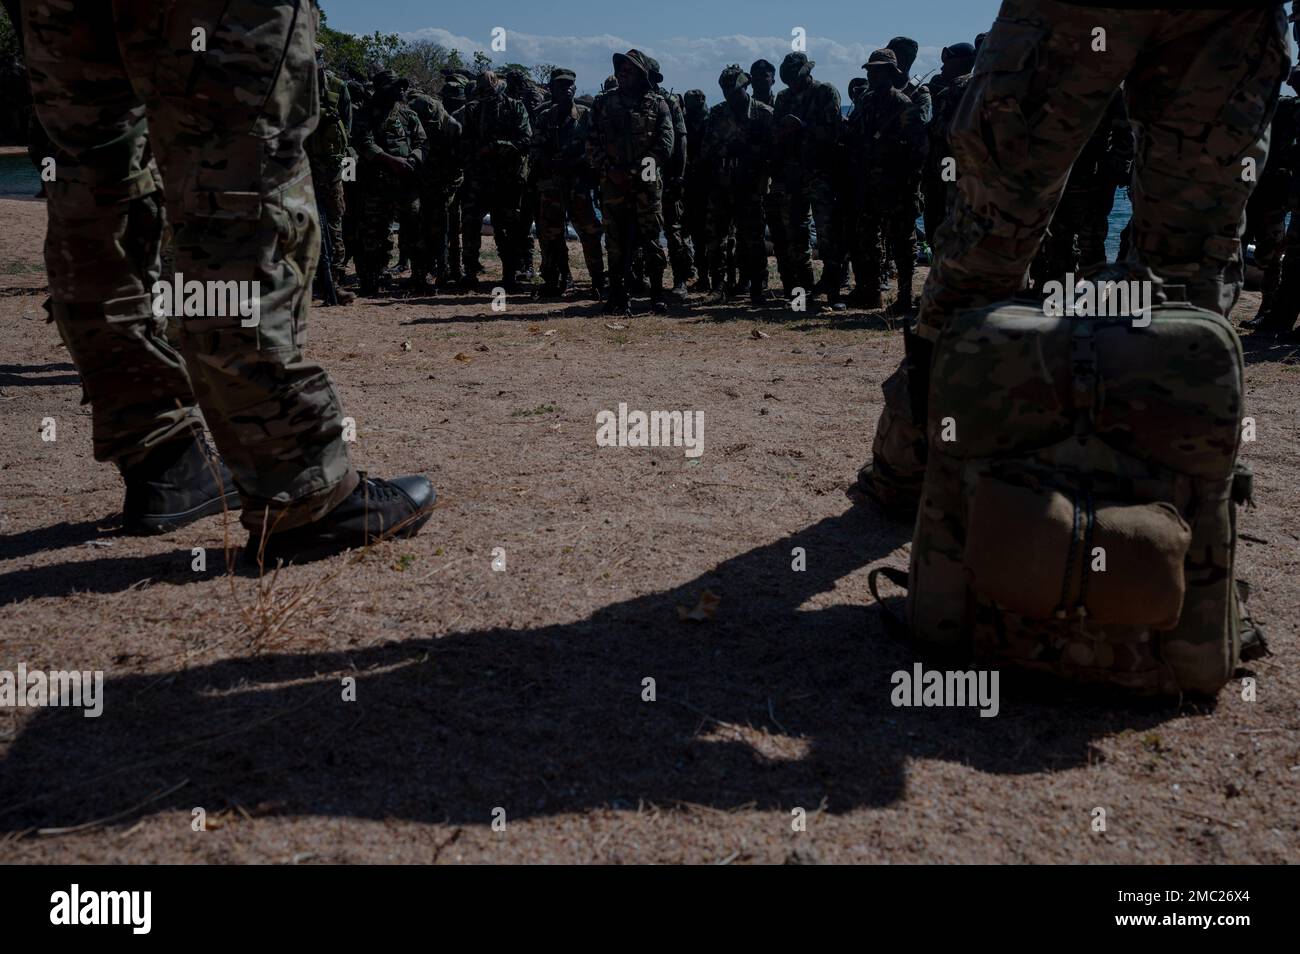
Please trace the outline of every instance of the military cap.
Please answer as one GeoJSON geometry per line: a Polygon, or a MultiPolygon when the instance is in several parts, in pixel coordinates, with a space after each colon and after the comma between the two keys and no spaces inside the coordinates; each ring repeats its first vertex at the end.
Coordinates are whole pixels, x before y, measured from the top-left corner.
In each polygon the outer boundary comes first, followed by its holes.
{"type": "Polygon", "coordinates": [[[776,74],[776,67],[767,60],[760,58],[752,63],[749,71],[751,76],[761,71],[766,71],[776,74]]]}
{"type": "Polygon", "coordinates": [[[402,88],[410,85],[406,78],[400,76],[394,71],[390,69],[386,69],[376,72],[371,78],[371,83],[376,92],[391,88],[402,88]]]}
{"type": "Polygon", "coordinates": [[[969,43],[961,42],[942,49],[941,60],[946,63],[949,59],[958,58],[974,58],[976,54],[974,46],[969,43]]]}
{"type": "Polygon", "coordinates": [[[568,80],[576,83],[576,73],[571,69],[557,67],[552,70],[549,77],[549,82],[553,83],[559,80],[568,80]]]}
{"type": "Polygon", "coordinates": [[[863,65],[863,69],[878,68],[888,68],[901,75],[902,71],[899,67],[895,52],[887,48],[874,50],[863,65]]]}
{"type": "Polygon", "coordinates": [[[625,53],[614,53],[612,59],[614,67],[616,73],[624,62],[630,63],[644,76],[647,82],[651,81],[649,62],[645,54],[638,50],[633,49],[625,53]]]}
{"type": "Polygon", "coordinates": [[[723,69],[719,77],[718,83],[724,94],[728,93],[734,89],[738,88],[742,89],[750,84],[751,78],[738,64],[732,64],[723,69]]]}
{"type": "Polygon", "coordinates": [[[815,61],[810,60],[805,53],[797,52],[791,52],[784,57],[780,69],[781,78],[789,84],[790,79],[804,76],[811,72],[815,65],[815,61]]]}
{"type": "Polygon", "coordinates": [[[899,69],[906,74],[911,68],[915,61],[919,51],[919,43],[910,37],[898,36],[893,38],[886,44],[886,48],[894,52],[897,58],[899,69]]]}
{"type": "Polygon", "coordinates": [[[983,44],[984,40],[988,37],[988,32],[982,32],[975,37],[973,48],[977,54],[983,44]]]}
{"type": "Polygon", "coordinates": [[[706,101],[706,95],[703,90],[697,89],[686,90],[683,98],[686,105],[695,102],[702,104],[706,101]]]}
{"type": "Polygon", "coordinates": [[[848,90],[850,101],[856,102],[857,96],[867,84],[867,80],[862,77],[855,77],[848,82],[848,90]]]}
{"type": "Polygon", "coordinates": [[[646,62],[649,78],[652,83],[657,84],[662,83],[664,78],[658,60],[652,57],[646,56],[646,62]]]}
{"type": "Polygon", "coordinates": [[[602,85],[602,91],[605,92],[611,91],[617,87],[617,77],[614,75],[609,75],[604,81],[602,85]]]}

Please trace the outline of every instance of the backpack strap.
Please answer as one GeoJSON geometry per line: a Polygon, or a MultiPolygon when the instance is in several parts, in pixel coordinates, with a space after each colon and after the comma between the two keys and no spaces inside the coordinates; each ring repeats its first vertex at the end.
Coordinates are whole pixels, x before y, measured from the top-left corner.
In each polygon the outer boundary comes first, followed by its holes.
{"type": "Polygon", "coordinates": [[[892,583],[906,591],[909,584],[907,572],[893,567],[881,566],[871,570],[868,575],[868,588],[873,598],[880,607],[882,623],[887,634],[900,639],[910,639],[912,630],[903,619],[886,606],[879,593],[878,578],[882,575],[892,583]]]}

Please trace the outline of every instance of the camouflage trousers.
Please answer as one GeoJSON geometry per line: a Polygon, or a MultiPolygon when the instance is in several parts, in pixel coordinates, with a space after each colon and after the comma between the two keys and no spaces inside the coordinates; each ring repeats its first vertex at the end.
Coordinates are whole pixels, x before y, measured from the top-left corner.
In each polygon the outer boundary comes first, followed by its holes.
{"type": "Polygon", "coordinates": [[[323,207],[328,220],[327,231],[330,237],[331,249],[331,257],[336,283],[342,279],[347,256],[344,238],[343,224],[346,212],[346,204],[341,166],[328,167],[313,162],[312,167],[313,186],[319,203],[323,207]]]}
{"type": "MultiPolygon", "coordinates": [[[[784,290],[793,287],[788,271],[789,267],[789,242],[785,227],[785,218],[782,211],[787,203],[786,193],[783,188],[779,189],[774,182],[771,188],[764,197],[763,208],[766,230],[771,239],[774,257],[778,268],[778,272],[784,290]]],[[[763,279],[766,283],[766,272],[763,279]]]]}
{"type": "Polygon", "coordinates": [[[540,193],[536,183],[530,182],[525,185],[521,195],[518,219],[519,257],[517,268],[521,271],[534,268],[534,249],[533,230],[535,225],[540,226],[540,193]]]}
{"type": "Polygon", "coordinates": [[[707,179],[693,172],[687,175],[683,192],[683,212],[682,223],[684,235],[690,241],[692,253],[692,266],[702,274],[707,270],[706,260],[708,241],[708,203],[709,193],[707,179]]]}
{"type": "Polygon", "coordinates": [[[424,265],[424,253],[420,225],[420,207],[418,195],[411,191],[394,191],[368,181],[363,188],[358,227],[357,271],[364,289],[371,293],[380,276],[391,262],[393,251],[392,223],[397,222],[402,240],[402,249],[410,259],[413,273],[424,265]]]}
{"type": "Polygon", "coordinates": [[[447,269],[449,277],[456,278],[462,276],[461,236],[462,232],[462,208],[460,199],[461,183],[458,182],[448,205],[447,269]]]}
{"type": "Polygon", "coordinates": [[[562,275],[568,275],[568,248],[565,225],[566,219],[573,224],[581,242],[585,263],[594,285],[598,287],[604,284],[604,265],[601,245],[602,227],[597,217],[590,187],[577,179],[543,179],[539,184],[539,230],[542,264],[542,276],[546,282],[558,283],[562,275]]]}
{"type": "Polygon", "coordinates": [[[482,242],[482,227],[485,215],[491,215],[494,243],[502,263],[503,283],[512,283],[522,260],[523,246],[519,233],[519,213],[523,184],[519,181],[501,181],[466,177],[460,195],[462,223],[462,253],[467,278],[474,278],[474,269],[478,266],[482,242]]]}
{"type": "Polygon", "coordinates": [[[686,243],[685,228],[685,208],[684,185],[680,180],[665,183],[662,201],[664,230],[668,260],[671,266],[674,284],[684,283],[690,279],[694,266],[690,246],[686,243]]]}
{"type": "Polygon", "coordinates": [[[625,182],[617,182],[606,176],[601,183],[601,205],[605,228],[605,240],[608,257],[608,269],[611,282],[622,283],[625,269],[630,267],[633,254],[638,250],[643,254],[648,278],[654,287],[661,287],[663,274],[667,266],[667,257],[660,241],[663,225],[660,184],[656,181],[648,183],[630,175],[625,182]]]}
{"type": "Polygon", "coordinates": [[[450,215],[459,182],[446,183],[426,183],[421,189],[419,202],[420,206],[420,224],[425,267],[437,279],[443,279],[449,275],[449,254],[451,237],[455,234],[457,253],[459,249],[459,235],[454,233],[450,215]]]}
{"type": "Polygon", "coordinates": [[[766,246],[764,240],[763,195],[751,189],[733,188],[731,184],[723,182],[710,192],[708,210],[708,242],[707,265],[710,276],[717,282],[722,282],[725,267],[725,249],[730,230],[734,227],[737,267],[742,284],[754,281],[762,282],[767,272],[766,246]]]}
{"type": "MultiPolygon", "coordinates": [[[[1240,292],[1240,239],[1244,209],[1254,185],[1241,176],[1246,158],[1262,169],[1268,148],[1269,125],[1289,63],[1284,16],[1281,5],[1198,11],[1087,8],[1050,0],[1005,0],[983,47],[951,133],[958,174],[958,197],[938,236],[939,255],[926,281],[916,332],[932,343],[955,311],[1004,300],[1021,288],[1073,163],[1101,119],[1116,89],[1123,83],[1129,115],[1140,131],[1131,196],[1133,255],[1163,279],[1184,285],[1193,304],[1227,314],[1240,292]],[[1106,52],[1093,52],[1094,27],[1105,29],[1106,52]]],[[[925,470],[925,433],[903,408],[891,403],[886,382],[886,403],[873,446],[875,489],[883,496],[917,496],[925,470]]]]}
{"type": "MultiPolygon", "coordinates": [[[[1261,235],[1256,235],[1256,260],[1263,254],[1270,263],[1265,272],[1265,298],[1260,309],[1267,313],[1263,330],[1285,333],[1291,331],[1300,317],[1300,215],[1289,201],[1281,210],[1282,216],[1291,211],[1290,221],[1285,227],[1280,249],[1268,249],[1261,254],[1260,246],[1265,243],[1261,235]],[[1269,281],[1273,281],[1273,293],[1267,296],[1269,281]]],[[[1275,224],[1264,229],[1271,232],[1276,228],[1275,224]]],[[[1269,241],[1276,241],[1275,231],[1269,241]]]]}
{"type": "Polygon", "coordinates": [[[898,273],[898,289],[900,298],[910,302],[912,283],[916,262],[915,205],[884,210],[868,203],[856,210],[849,233],[849,256],[852,263],[858,289],[874,296],[879,291],[887,257],[891,256],[898,273]]]}
{"type": "Polygon", "coordinates": [[[823,278],[829,273],[838,274],[841,254],[837,241],[836,202],[836,191],[832,177],[815,170],[796,170],[800,178],[799,188],[792,188],[787,177],[786,190],[787,200],[782,211],[782,226],[788,246],[787,270],[795,286],[804,288],[810,292],[814,283],[811,243],[811,227],[815,223],[819,256],[823,263],[823,278]]]}
{"type": "Polygon", "coordinates": [[[82,377],[85,396],[92,406],[95,457],[128,466],[165,441],[189,437],[204,419],[241,492],[244,525],[260,528],[265,515],[284,529],[321,516],[351,492],[358,480],[342,441],[341,406],[327,373],[302,355],[306,318],[321,236],[304,143],[318,117],[313,20],[298,1],[190,0],[161,4],[140,0],[109,3],[24,3],[23,26],[36,110],[51,138],[66,155],[49,190],[46,262],[51,294],[50,311],[82,377]],[[241,315],[177,318],[183,360],[164,338],[165,321],[153,315],[152,286],[158,275],[164,204],[174,228],[176,269],[187,282],[260,282],[260,321],[243,328],[241,315]],[[206,24],[210,55],[195,55],[186,41],[194,24],[206,24]],[[144,159],[151,144],[158,165],[144,159]]]}
{"type": "Polygon", "coordinates": [[[1062,280],[1067,273],[1083,274],[1092,268],[1107,263],[1105,243],[1109,228],[1109,216],[1113,206],[1116,186],[1107,183],[1076,188],[1067,188],[1052,218],[1039,250],[1030,268],[1031,279],[1035,288],[1042,288],[1047,281],[1062,280]]]}

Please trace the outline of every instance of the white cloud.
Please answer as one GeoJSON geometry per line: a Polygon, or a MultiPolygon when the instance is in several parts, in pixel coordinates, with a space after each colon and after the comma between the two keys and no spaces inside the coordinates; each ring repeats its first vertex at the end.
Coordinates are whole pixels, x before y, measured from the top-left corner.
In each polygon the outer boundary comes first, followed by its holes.
{"type": "MultiPolygon", "coordinates": [[[[506,35],[506,51],[491,53],[491,37],[473,38],[456,35],[444,29],[430,27],[402,34],[406,40],[428,39],[459,51],[468,63],[477,49],[487,53],[496,62],[518,62],[526,65],[547,62],[573,69],[578,75],[577,87],[583,92],[595,92],[612,70],[612,54],[636,47],[659,60],[668,87],[680,92],[693,88],[703,89],[712,103],[720,98],[716,79],[723,68],[730,63],[738,63],[747,69],[755,59],[764,58],[778,66],[790,47],[789,37],[758,37],[739,34],[709,37],[676,37],[657,43],[639,43],[629,38],[607,34],[586,36],[547,36],[511,32],[506,35]]],[[[807,41],[808,56],[815,61],[814,77],[836,85],[843,99],[849,79],[865,75],[861,68],[871,51],[884,45],[888,38],[875,42],[844,42],[811,35],[807,41]]],[[[940,66],[940,47],[922,47],[912,70],[914,75],[924,75],[940,66]]]]}

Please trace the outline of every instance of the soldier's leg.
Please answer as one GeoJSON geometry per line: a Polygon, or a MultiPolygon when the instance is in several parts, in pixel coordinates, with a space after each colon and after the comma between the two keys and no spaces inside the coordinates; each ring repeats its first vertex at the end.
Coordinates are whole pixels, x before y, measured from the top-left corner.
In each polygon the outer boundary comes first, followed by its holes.
{"type": "Polygon", "coordinates": [[[427,283],[428,262],[421,219],[422,211],[418,194],[407,193],[400,197],[398,212],[399,230],[402,258],[409,262],[411,272],[410,281],[412,286],[421,286],[427,283]]]}
{"type": "Polygon", "coordinates": [[[785,193],[771,190],[764,197],[764,218],[766,230],[771,239],[773,251],[784,293],[788,297],[790,285],[790,280],[788,260],[789,250],[785,227],[785,217],[782,211],[785,201],[785,193]]]}
{"type": "Polygon", "coordinates": [[[668,251],[668,260],[672,269],[674,287],[684,287],[690,276],[693,263],[683,235],[683,225],[684,207],[680,184],[664,188],[663,209],[664,228],[668,251]]]}
{"type": "MultiPolygon", "coordinates": [[[[935,342],[948,314],[1007,298],[1020,289],[1074,161],[1139,53],[1142,35],[1128,30],[1149,29],[1150,13],[1125,10],[1125,21],[1107,24],[1108,53],[1092,53],[1087,44],[1099,12],[1050,0],[1006,0],[981,51],[977,68],[953,124],[951,139],[959,173],[954,206],[932,240],[940,248],[925,283],[916,330],[921,342],[935,342]],[[1044,108],[1049,98],[1056,108],[1044,108]]],[[[913,420],[906,394],[911,386],[907,362],[885,383],[885,403],[873,443],[873,460],[859,475],[860,486],[884,502],[899,505],[918,500],[925,469],[925,421],[913,420]]],[[[913,348],[914,360],[927,364],[924,345],[913,348]]]]}
{"type": "Polygon", "coordinates": [[[1263,271],[1261,290],[1261,303],[1255,318],[1256,323],[1262,322],[1273,305],[1281,278],[1282,254],[1286,236],[1285,205],[1270,201],[1255,203],[1262,195],[1257,191],[1247,206],[1247,225],[1243,240],[1243,247],[1253,239],[1255,246],[1255,265],[1263,271]]]}
{"type": "Polygon", "coordinates": [[[732,192],[728,189],[716,189],[709,193],[707,208],[707,224],[706,269],[714,301],[723,302],[727,297],[727,287],[725,277],[725,245],[729,232],[733,225],[732,206],[732,192]]]}
{"type": "Polygon", "coordinates": [[[1256,168],[1264,168],[1271,118],[1290,63],[1282,8],[1259,6],[1248,9],[1184,15],[1168,14],[1153,39],[1155,48],[1146,52],[1124,84],[1131,118],[1140,128],[1138,160],[1131,195],[1134,207],[1132,240],[1136,257],[1167,281],[1185,284],[1191,303],[1228,315],[1241,290],[1240,239],[1244,208],[1255,185],[1242,175],[1244,160],[1253,159],[1256,168]]]}
{"type": "Polygon", "coordinates": [[[1107,183],[1088,190],[1085,196],[1079,224],[1078,237],[1079,262],[1081,270],[1085,271],[1107,263],[1106,241],[1109,233],[1109,219],[1114,206],[1117,186],[1107,183]]]}
{"type": "Polygon", "coordinates": [[[749,292],[751,304],[760,306],[763,302],[763,284],[767,269],[766,248],[764,237],[762,196],[752,192],[736,195],[734,206],[739,250],[742,261],[741,270],[742,284],[749,292]]]}
{"type": "Polygon", "coordinates": [[[460,197],[461,184],[457,183],[453,188],[448,207],[447,243],[448,281],[457,281],[463,277],[462,241],[462,205],[460,197]]]}
{"type": "Polygon", "coordinates": [[[505,287],[512,287],[515,283],[517,274],[525,268],[524,258],[526,246],[521,233],[519,214],[521,199],[519,183],[495,182],[483,185],[489,192],[488,200],[492,218],[494,243],[502,263],[502,282],[505,287]]]}
{"type": "Polygon", "coordinates": [[[841,259],[839,227],[836,212],[836,192],[831,177],[824,174],[812,174],[808,181],[812,212],[817,231],[819,252],[823,265],[823,272],[819,285],[830,301],[838,300],[843,268],[841,259]]]}
{"type": "Polygon", "coordinates": [[[802,190],[793,190],[785,193],[787,200],[783,208],[783,228],[788,244],[788,266],[793,287],[802,287],[806,293],[811,294],[815,279],[812,267],[810,198],[807,192],[802,190]]]}
{"type": "Polygon", "coordinates": [[[464,280],[471,285],[477,281],[478,270],[481,266],[480,255],[482,238],[481,231],[487,210],[481,202],[477,183],[467,180],[462,186],[460,195],[461,217],[461,245],[464,267],[464,280]]]}
{"type": "MultiPolygon", "coordinates": [[[[534,271],[534,243],[532,235],[534,224],[540,225],[540,212],[539,208],[540,192],[534,185],[526,185],[521,194],[518,212],[516,217],[518,240],[517,269],[526,274],[534,271]]],[[[540,239],[540,227],[538,230],[540,239]]]]}
{"type": "Polygon", "coordinates": [[[169,211],[176,221],[176,269],[189,280],[260,283],[258,324],[243,328],[240,316],[183,318],[182,341],[195,391],[217,444],[238,483],[244,502],[243,523],[253,530],[269,518],[282,530],[322,517],[348,496],[359,482],[342,440],[341,406],[327,373],[301,352],[310,295],[305,280],[313,274],[319,252],[319,224],[303,143],[315,120],[314,24],[297,3],[254,3],[249,0],[204,0],[164,5],[138,0],[119,0],[113,5],[123,29],[118,38],[133,83],[148,105],[149,125],[162,170],[169,211]],[[196,21],[209,24],[208,45],[222,55],[197,56],[171,38],[187,35],[196,21]]]}
{"type": "Polygon", "coordinates": [[[561,287],[561,276],[567,263],[568,253],[565,228],[567,199],[563,186],[557,182],[539,189],[539,217],[538,224],[541,258],[541,273],[543,280],[543,292],[547,294],[559,294],[561,287]]]}
{"type": "Polygon", "coordinates": [[[605,242],[608,261],[609,297],[606,304],[606,311],[621,311],[627,308],[627,285],[631,250],[630,243],[637,224],[631,205],[631,196],[606,179],[601,186],[601,208],[605,230],[605,242]]]}
{"type": "Polygon", "coordinates": [[[664,248],[660,243],[663,230],[662,195],[659,184],[654,182],[636,188],[634,199],[634,212],[636,219],[637,243],[643,254],[652,310],[659,312],[666,310],[663,300],[663,277],[668,265],[664,248]]]}
{"type": "Polygon", "coordinates": [[[447,238],[449,197],[446,190],[430,186],[422,192],[420,203],[422,231],[427,265],[436,280],[441,280],[447,275],[447,238]]]}
{"type": "Polygon", "coordinates": [[[165,319],[153,316],[152,289],[160,274],[159,253],[165,218],[156,167],[146,161],[145,105],[132,86],[119,53],[111,9],[98,4],[78,12],[45,4],[23,5],[27,60],[37,114],[60,151],[53,181],[48,183],[46,263],[50,289],[49,310],[81,376],[85,398],[91,403],[94,459],[115,462],[125,469],[141,462],[154,447],[194,435],[202,426],[183,359],[165,340],[165,319]]]}
{"type": "Polygon", "coordinates": [[[371,296],[378,295],[380,280],[391,260],[393,249],[391,226],[394,216],[399,214],[396,201],[392,195],[381,191],[372,185],[363,194],[358,230],[359,248],[356,255],[358,275],[361,295],[371,296]]]}
{"type": "MultiPolygon", "coordinates": [[[[604,289],[606,282],[601,244],[602,228],[596,214],[590,190],[584,186],[574,185],[569,188],[567,200],[567,210],[568,216],[580,238],[585,262],[594,288],[599,291],[604,289]]],[[[567,244],[565,254],[567,260],[567,244]]]]}
{"type": "Polygon", "coordinates": [[[1286,231],[1279,287],[1268,314],[1266,325],[1257,330],[1285,334],[1291,331],[1300,315],[1300,213],[1292,207],[1290,220],[1286,231]]]}
{"type": "Polygon", "coordinates": [[[895,311],[900,313],[910,311],[912,307],[913,297],[912,289],[917,253],[915,226],[917,211],[913,204],[891,214],[889,221],[890,240],[897,272],[897,296],[893,307],[895,311]]]}

